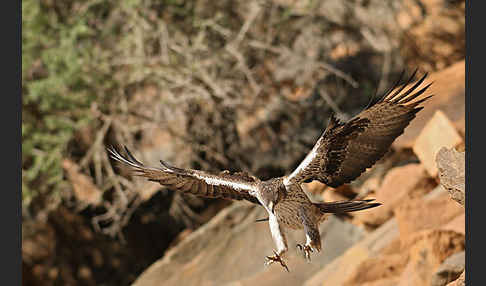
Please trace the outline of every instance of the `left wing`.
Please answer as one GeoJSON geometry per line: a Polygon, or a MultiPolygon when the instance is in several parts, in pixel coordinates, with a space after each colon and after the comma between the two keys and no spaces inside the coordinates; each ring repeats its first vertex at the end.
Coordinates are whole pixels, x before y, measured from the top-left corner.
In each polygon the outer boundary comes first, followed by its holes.
{"type": "Polygon", "coordinates": [[[185,192],[204,197],[213,198],[219,198],[241,200],[246,200],[259,205],[258,199],[249,193],[257,191],[257,179],[242,172],[231,174],[227,171],[223,171],[218,175],[213,175],[202,171],[189,169],[183,169],[171,166],[165,162],[160,160],[162,168],[157,168],[147,167],[133,157],[130,151],[125,147],[126,157],[120,154],[117,150],[113,148],[108,148],[111,158],[121,163],[136,175],[144,177],[151,181],[157,182],[167,187],[172,190],[185,192]]]}
{"type": "Polygon", "coordinates": [[[363,111],[346,123],[342,123],[333,114],[326,129],[316,143],[312,150],[292,173],[283,180],[286,185],[294,183],[309,182],[313,180],[317,180],[330,186],[335,187],[351,182],[358,177],[368,168],[377,162],[389,149],[394,140],[403,133],[405,128],[423,107],[416,107],[432,96],[429,96],[419,100],[411,102],[427,90],[430,84],[412,94],[422,83],[428,74],[426,74],[408,90],[402,93],[405,86],[409,84],[415,75],[416,70],[409,79],[407,83],[393,93],[392,92],[400,81],[403,74],[394,86],[380,98],[369,104],[363,111]]]}

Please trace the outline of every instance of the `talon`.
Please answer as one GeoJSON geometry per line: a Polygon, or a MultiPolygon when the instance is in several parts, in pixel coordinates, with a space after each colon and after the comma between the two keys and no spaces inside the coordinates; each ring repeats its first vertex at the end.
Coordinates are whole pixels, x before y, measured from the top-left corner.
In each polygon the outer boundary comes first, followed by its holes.
{"type": "Polygon", "coordinates": [[[309,262],[311,261],[310,254],[310,253],[314,251],[312,247],[308,245],[306,245],[302,246],[301,244],[297,244],[297,248],[303,252],[304,256],[309,262]]]}
{"type": "Polygon", "coordinates": [[[274,250],[274,256],[266,256],[267,261],[263,264],[266,266],[267,266],[273,263],[274,262],[279,262],[281,266],[285,268],[287,272],[290,272],[287,266],[278,253],[274,250]]]}

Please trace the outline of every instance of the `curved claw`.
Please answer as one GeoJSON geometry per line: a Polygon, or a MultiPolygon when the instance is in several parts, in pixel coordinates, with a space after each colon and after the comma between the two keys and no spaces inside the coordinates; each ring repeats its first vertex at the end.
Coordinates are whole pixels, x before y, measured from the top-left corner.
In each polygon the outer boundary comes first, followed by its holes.
{"type": "Polygon", "coordinates": [[[305,258],[310,262],[311,261],[310,254],[312,251],[313,253],[313,248],[311,246],[305,245],[297,244],[297,248],[304,253],[305,258]]]}
{"type": "Polygon", "coordinates": [[[287,272],[290,272],[287,266],[283,260],[282,259],[280,255],[274,250],[274,256],[266,256],[267,261],[265,263],[266,266],[271,264],[274,262],[279,262],[281,266],[285,268],[287,272]]]}

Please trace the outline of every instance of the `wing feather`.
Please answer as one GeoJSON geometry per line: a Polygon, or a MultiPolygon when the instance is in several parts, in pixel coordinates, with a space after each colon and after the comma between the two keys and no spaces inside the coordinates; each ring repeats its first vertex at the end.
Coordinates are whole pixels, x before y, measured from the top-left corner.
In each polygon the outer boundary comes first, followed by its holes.
{"type": "Polygon", "coordinates": [[[170,189],[192,194],[203,197],[242,200],[246,200],[259,205],[258,199],[250,194],[251,191],[256,191],[257,187],[257,179],[241,172],[231,174],[227,171],[223,172],[218,175],[213,175],[202,171],[189,169],[183,169],[172,166],[165,162],[160,160],[162,168],[157,168],[147,167],[135,158],[125,146],[124,148],[126,156],[121,155],[115,148],[112,147],[107,149],[111,158],[121,163],[135,175],[145,177],[151,181],[158,182],[162,185],[166,186],[170,189]]]}
{"type": "Polygon", "coordinates": [[[430,96],[414,101],[428,89],[431,84],[417,90],[424,81],[428,74],[423,75],[414,85],[407,89],[417,72],[417,69],[404,85],[399,88],[397,86],[401,79],[380,98],[374,99],[363,111],[346,123],[342,123],[333,114],[326,129],[311,151],[294,171],[284,179],[284,184],[307,182],[318,180],[330,186],[335,187],[348,183],[360,176],[366,169],[372,167],[389,149],[394,140],[403,133],[405,129],[423,107],[417,106],[432,96],[430,96]]]}
{"type": "Polygon", "coordinates": [[[365,200],[358,200],[342,201],[330,202],[320,203],[314,204],[324,213],[345,213],[362,210],[379,206],[382,204],[380,203],[373,203],[374,199],[369,199],[365,200]]]}

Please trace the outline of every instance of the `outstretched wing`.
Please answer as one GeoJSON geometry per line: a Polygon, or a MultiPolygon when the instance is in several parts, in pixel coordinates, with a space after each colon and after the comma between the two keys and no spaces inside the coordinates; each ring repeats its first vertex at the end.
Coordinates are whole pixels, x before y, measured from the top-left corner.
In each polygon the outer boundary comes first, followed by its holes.
{"type": "Polygon", "coordinates": [[[417,71],[415,71],[405,85],[393,92],[402,78],[403,72],[396,84],[380,98],[374,100],[359,114],[346,123],[342,123],[333,115],[326,129],[316,143],[312,150],[292,173],[283,180],[285,184],[306,182],[317,180],[330,186],[335,187],[351,182],[358,177],[368,168],[375,164],[389,149],[394,140],[403,133],[405,128],[421,109],[418,105],[432,96],[429,96],[419,100],[411,102],[426,91],[430,84],[416,91],[428,74],[426,74],[410,88],[402,93],[404,89],[413,79],[417,71]]]}
{"type": "Polygon", "coordinates": [[[246,200],[259,205],[258,199],[249,193],[256,191],[257,185],[256,179],[244,173],[240,173],[230,174],[227,170],[218,175],[214,175],[201,171],[189,169],[183,169],[171,166],[160,160],[162,168],[157,168],[147,167],[133,157],[130,151],[125,147],[126,156],[121,155],[114,147],[108,148],[111,158],[123,164],[136,175],[148,178],[151,181],[158,182],[162,185],[166,186],[170,189],[193,194],[199,196],[211,198],[219,198],[241,200],[246,200]]]}

